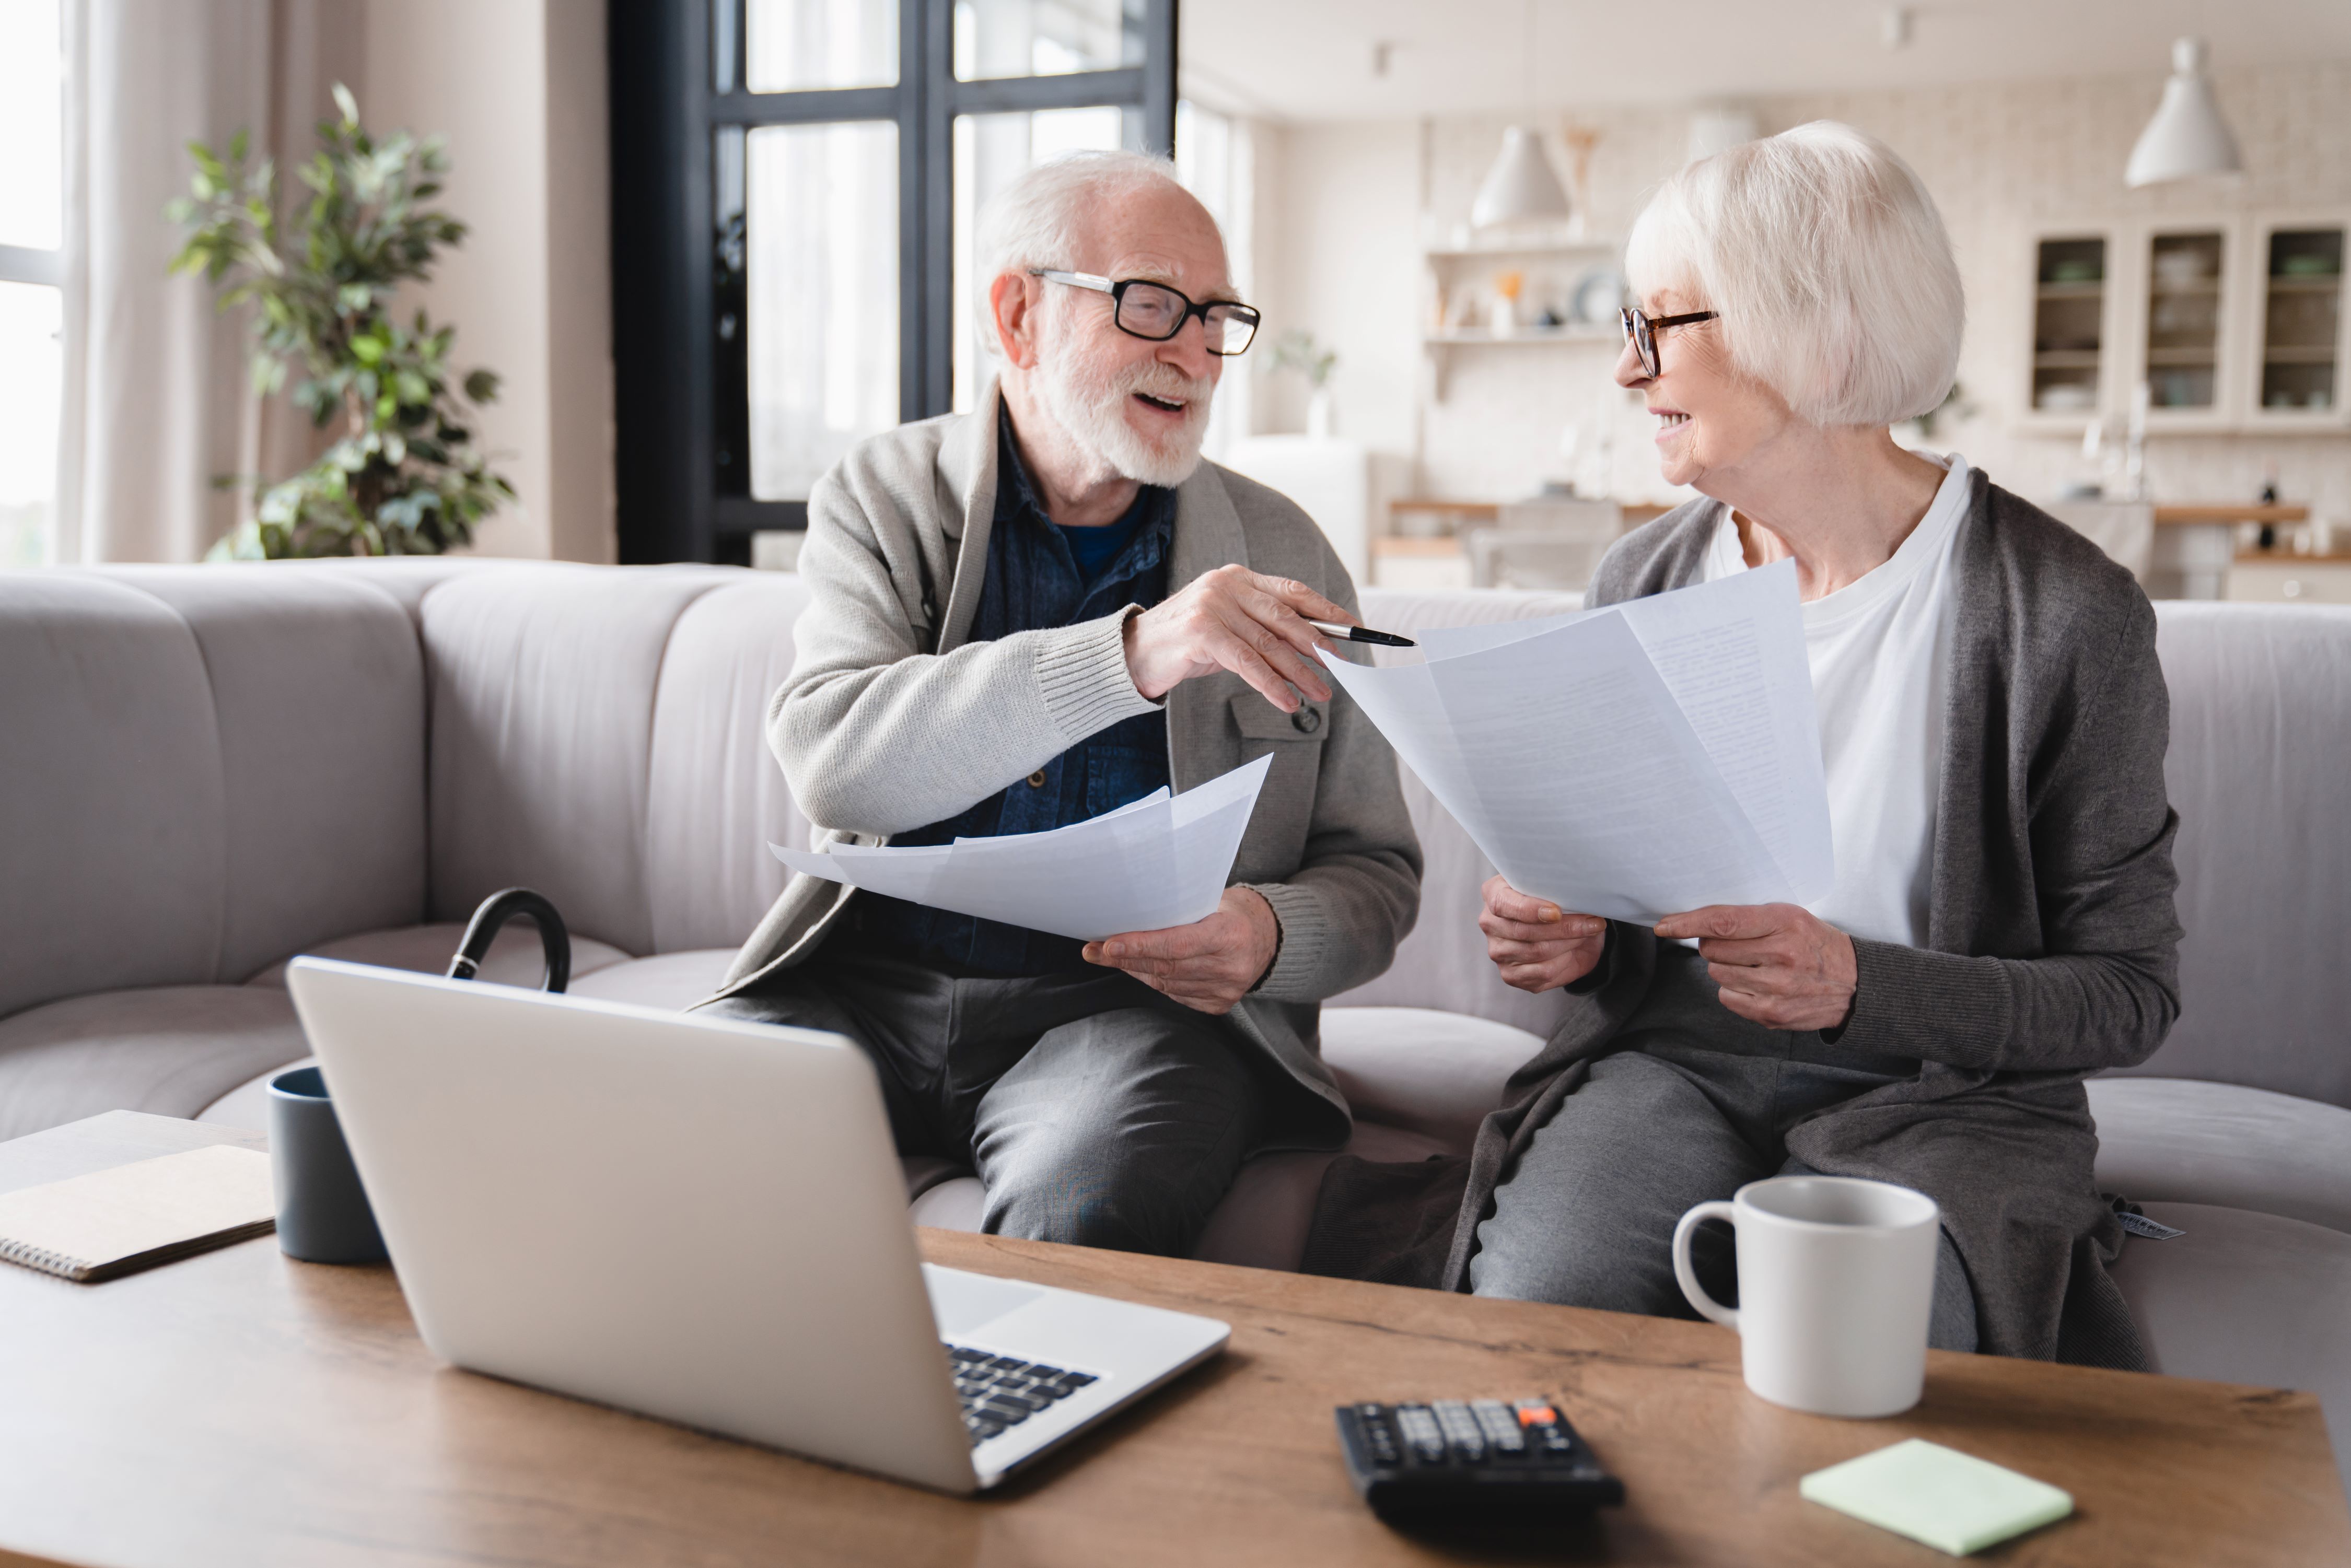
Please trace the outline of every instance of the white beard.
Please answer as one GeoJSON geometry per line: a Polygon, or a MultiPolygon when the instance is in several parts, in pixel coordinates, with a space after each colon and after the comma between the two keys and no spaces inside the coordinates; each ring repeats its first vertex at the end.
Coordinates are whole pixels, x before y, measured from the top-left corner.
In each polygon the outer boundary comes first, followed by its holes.
{"type": "Polygon", "coordinates": [[[1096,368],[1065,333],[1061,335],[1063,353],[1050,368],[1040,366],[1040,387],[1048,409],[1072,439],[1122,478],[1170,488],[1181,485],[1198,466],[1209,419],[1214,382],[1191,378],[1156,360],[1118,369],[1096,368]],[[1185,401],[1184,422],[1159,442],[1149,441],[1126,421],[1128,401],[1136,392],[1185,401]]]}

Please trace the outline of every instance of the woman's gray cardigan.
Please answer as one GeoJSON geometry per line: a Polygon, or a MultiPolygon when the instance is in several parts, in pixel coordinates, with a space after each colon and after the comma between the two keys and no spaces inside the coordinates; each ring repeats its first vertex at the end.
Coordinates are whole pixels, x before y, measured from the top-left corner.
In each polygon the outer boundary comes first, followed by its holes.
{"type": "MultiPolygon", "coordinates": [[[[1970,515],[1956,542],[1944,763],[1934,832],[1928,927],[1923,947],[1857,939],[1858,987],[1851,1016],[1831,1046],[1922,1060],[1918,1076],[1871,1091],[1802,1121],[1786,1137],[1790,1155],[1827,1174],[1881,1179],[1921,1189],[1937,1201],[1974,1285],[1981,1349],[1992,1354],[2137,1368],[2145,1358],[2120,1294],[2104,1270],[2118,1254],[2124,1234],[2092,1176],[2097,1140],[2081,1080],[2093,1071],[2140,1063],[2160,1045],[2179,1012],[2172,813],[2163,780],[2168,708],[2150,605],[2132,578],[2084,538],[1976,473],[1970,515]]],[[[1440,1282],[1458,1291],[1499,1178],[1635,1010],[1652,977],[1656,939],[1647,928],[1614,923],[1605,956],[1542,1051],[1510,1079],[1506,1106],[1488,1118],[1476,1143],[1440,1282]]],[[[1677,508],[1618,541],[1600,566],[1590,600],[1602,605],[1696,583],[1723,513],[1720,503],[1704,499],[1677,508]]]]}

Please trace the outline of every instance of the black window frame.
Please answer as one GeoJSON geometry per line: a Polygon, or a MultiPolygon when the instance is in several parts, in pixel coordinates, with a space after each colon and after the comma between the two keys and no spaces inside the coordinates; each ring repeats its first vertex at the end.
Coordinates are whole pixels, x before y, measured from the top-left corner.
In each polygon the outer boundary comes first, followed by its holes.
{"type": "Polygon", "coordinates": [[[953,396],[953,132],[958,116],[1109,105],[1139,113],[1142,146],[1172,156],[1176,127],[1177,0],[1142,0],[1143,65],[1056,76],[959,80],[953,70],[954,0],[899,0],[899,81],[892,86],[753,94],[740,86],[746,0],[637,0],[608,8],[616,488],[619,558],[624,562],[747,561],[753,532],[806,528],[806,502],[757,500],[748,492],[747,344],[741,294],[741,156],[720,151],[759,126],[888,120],[898,125],[901,420],[948,413],[953,396]]]}

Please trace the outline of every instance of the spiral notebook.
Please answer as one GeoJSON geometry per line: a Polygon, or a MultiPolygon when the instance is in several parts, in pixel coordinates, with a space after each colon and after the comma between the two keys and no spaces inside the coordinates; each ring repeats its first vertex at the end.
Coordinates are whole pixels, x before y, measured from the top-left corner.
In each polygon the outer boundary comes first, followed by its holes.
{"type": "Polygon", "coordinates": [[[71,1178],[0,1195],[0,1259],[78,1282],[99,1282],[266,1233],[275,1228],[275,1208],[269,1156],[256,1151],[223,1145],[145,1159],[71,1178]]]}

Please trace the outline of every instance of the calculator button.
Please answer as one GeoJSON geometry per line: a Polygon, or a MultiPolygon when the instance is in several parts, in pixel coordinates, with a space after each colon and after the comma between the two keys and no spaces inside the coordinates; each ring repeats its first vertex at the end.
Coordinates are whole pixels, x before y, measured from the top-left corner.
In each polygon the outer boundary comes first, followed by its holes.
{"type": "Polygon", "coordinates": [[[1397,1407],[1395,1414],[1402,1437],[1421,1462],[1433,1465],[1443,1464],[1446,1455],[1446,1443],[1436,1418],[1426,1406],[1405,1406],[1397,1407]]]}
{"type": "Polygon", "coordinates": [[[1497,1451],[1510,1455],[1522,1454],[1525,1450],[1525,1442],[1516,1416],[1507,1406],[1497,1400],[1484,1400],[1471,1403],[1470,1409],[1482,1434],[1497,1451]]]}
{"type": "Polygon", "coordinates": [[[1481,1463],[1487,1457],[1485,1438],[1468,1406],[1458,1401],[1440,1401],[1432,1407],[1443,1435],[1453,1453],[1466,1463],[1481,1463]]]}

